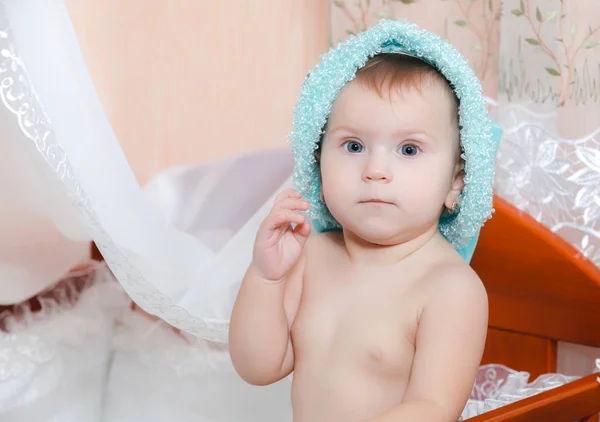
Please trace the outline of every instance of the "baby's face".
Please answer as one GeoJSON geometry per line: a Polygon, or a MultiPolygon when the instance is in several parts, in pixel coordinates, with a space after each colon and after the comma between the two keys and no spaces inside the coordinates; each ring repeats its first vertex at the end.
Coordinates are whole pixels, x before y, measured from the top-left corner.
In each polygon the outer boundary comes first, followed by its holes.
{"type": "Polygon", "coordinates": [[[421,92],[411,88],[392,91],[391,98],[383,98],[357,81],[352,81],[345,86],[333,105],[322,147],[321,158],[321,170],[323,197],[331,213],[343,227],[368,241],[379,244],[395,244],[415,238],[437,224],[445,205],[449,207],[458,197],[462,188],[462,177],[458,160],[458,129],[450,96],[438,83],[424,83],[421,92]]]}

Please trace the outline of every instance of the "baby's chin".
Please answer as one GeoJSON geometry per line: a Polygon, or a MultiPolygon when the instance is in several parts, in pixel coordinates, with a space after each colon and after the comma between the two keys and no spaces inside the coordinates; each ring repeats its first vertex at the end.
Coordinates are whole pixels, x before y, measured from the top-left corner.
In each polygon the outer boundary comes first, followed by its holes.
{"type": "Polygon", "coordinates": [[[375,245],[384,246],[393,246],[410,240],[410,233],[399,225],[397,221],[390,221],[390,219],[369,217],[364,219],[354,224],[345,225],[346,229],[350,230],[358,237],[364,241],[375,245]]]}

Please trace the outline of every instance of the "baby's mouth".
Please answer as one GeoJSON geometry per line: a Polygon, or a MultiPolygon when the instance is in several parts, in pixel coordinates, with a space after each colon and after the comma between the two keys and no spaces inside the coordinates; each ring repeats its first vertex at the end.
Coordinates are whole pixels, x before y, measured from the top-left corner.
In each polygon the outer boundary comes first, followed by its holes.
{"type": "Polygon", "coordinates": [[[373,204],[392,205],[395,203],[378,198],[371,198],[363,201],[360,201],[360,203],[373,204]]]}

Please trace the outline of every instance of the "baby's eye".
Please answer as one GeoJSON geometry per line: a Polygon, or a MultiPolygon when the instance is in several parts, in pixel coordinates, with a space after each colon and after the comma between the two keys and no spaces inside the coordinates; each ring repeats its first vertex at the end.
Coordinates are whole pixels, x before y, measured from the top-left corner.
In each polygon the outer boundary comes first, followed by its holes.
{"type": "Polygon", "coordinates": [[[419,150],[417,146],[410,144],[405,144],[407,145],[403,145],[400,149],[400,151],[403,155],[410,156],[414,156],[418,154],[419,150]]]}
{"type": "Polygon", "coordinates": [[[344,144],[345,149],[349,152],[354,153],[359,153],[363,151],[363,146],[359,143],[355,141],[349,141],[344,144]]]}

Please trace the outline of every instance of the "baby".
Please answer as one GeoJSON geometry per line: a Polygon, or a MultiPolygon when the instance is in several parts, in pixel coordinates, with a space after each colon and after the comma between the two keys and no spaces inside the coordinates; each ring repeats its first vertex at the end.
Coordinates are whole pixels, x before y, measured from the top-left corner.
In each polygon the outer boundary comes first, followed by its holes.
{"type": "Polygon", "coordinates": [[[487,296],[481,281],[439,229],[440,221],[461,211],[457,206],[464,184],[459,122],[459,102],[448,80],[426,61],[405,54],[379,53],[367,60],[335,98],[316,151],[321,201],[342,229],[313,234],[305,212],[312,207],[295,189],[282,192],[258,231],[251,264],[243,280],[230,321],[230,354],[238,375],[252,385],[269,385],[293,373],[292,398],[294,422],[457,421],[469,397],[483,352],[487,326],[487,296]]]}

